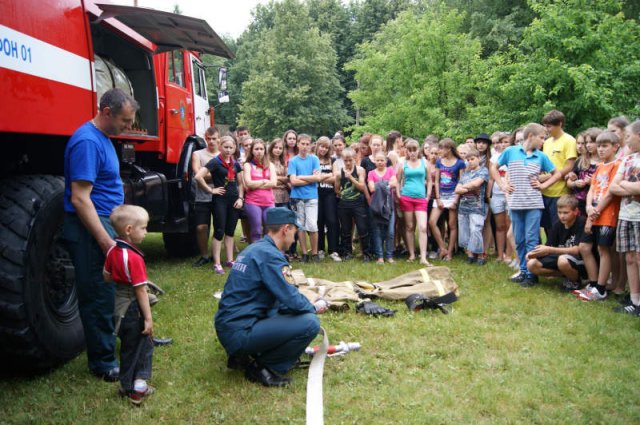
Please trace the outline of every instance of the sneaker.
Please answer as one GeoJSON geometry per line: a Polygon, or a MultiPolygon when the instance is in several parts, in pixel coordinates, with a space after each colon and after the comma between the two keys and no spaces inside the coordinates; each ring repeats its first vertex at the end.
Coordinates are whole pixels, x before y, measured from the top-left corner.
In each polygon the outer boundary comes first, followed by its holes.
{"type": "Polygon", "coordinates": [[[140,405],[143,402],[144,398],[145,398],[155,393],[155,389],[153,386],[147,385],[147,388],[145,392],[131,391],[128,395],[129,400],[132,404],[136,405],[140,405]]]}
{"type": "Polygon", "coordinates": [[[200,257],[197,261],[193,263],[192,267],[196,268],[201,267],[213,261],[211,257],[200,257]]]}
{"type": "Polygon", "coordinates": [[[515,283],[520,283],[526,279],[526,274],[522,272],[519,272],[519,273],[512,276],[511,276],[510,280],[515,283]]]}
{"type": "Polygon", "coordinates": [[[581,290],[582,286],[581,282],[572,281],[568,279],[566,279],[562,282],[561,286],[561,290],[565,292],[572,292],[577,290],[581,290]]]}
{"type": "Polygon", "coordinates": [[[325,252],[323,250],[319,250],[321,251],[318,251],[318,255],[320,259],[324,259],[325,257],[325,252]]]}
{"type": "Polygon", "coordinates": [[[486,258],[487,257],[479,257],[477,260],[476,264],[479,266],[481,266],[485,265],[487,261],[486,258]]]}
{"type": "Polygon", "coordinates": [[[517,270],[519,270],[519,261],[515,259],[514,260],[513,259],[509,265],[510,268],[517,270]]]}
{"type": "Polygon", "coordinates": [[[438,258],[438,253],[434,251],[432,251],[428,253],[428,258],[433,260],[438,258]]]}
{"type": "Polygon", "coordinates": [[[311,262],[318,263],[322,262],[322,257],[318,254],[311,256],[311,262]]]}
{"type": "Polygon", "coordinates": [[[367,263],[371,261],[371,259],[368,254],[363,254],[362,262],[367,263]]]}
{"type": "Polygon", "coordinates": [[[466,263],[469,264],[473,264],[475,262],[475,258],[471,256],[469,256],[468,258],[467,256],[466,263]]]}
{"type": "Polygon", "coordinates": [[[615,312],[628,314],[634,316],[639,316],[640,314],[640,306],[632,305],[634,304],[631,304],[627,305],[622,305],[614,308],[613,311],[615,312]]]}
{"type": "Polygon", "coordinates": [[[378,264],[384,264],[384,259],[382,258],[378,258],[376,262],[378,264]]]}
{"type": "Polygon", "coordinates": [[[571,291],[572,294],[576,296],[580,296],[580,295],[585,293],[590,292],[593,287],[592,285],[588,284],[584,287],[584,288],[571,291]]]}
{"type": "Polygon", "coordinates": [[[235,263],[235,261],[226,261],[224,264],[225,267],[232,268],[235,263]]]}
{"type": "Polygon", "coordinates": [[[219,264],[213,266],[213,269],[216,274],[224,274],[225,272],[221,265],[219,264]]]}
{"type": "Polygon", "coordinates": [[[299,262],[300,261],[302,263],[308,263],[310,260],[310,256],[307,254],[303,254],[300,258],[299,262]]]}
{"type": "Polygon", "coordinates": [[[538,283],[538,279],[537,276],[533,275],[529,275],[524,278],[520,283],[519,281],[520,286],[524,288],[529,288],[534,286],[538,283]]]}
{"type": "Polygon", "coordinates": [[[341,262],[342,260],[337,252],[334,252],[330,254],[329,257],[331,259],[335,262],[341,262]]]}
{"type": "Polygon", "coordinates": [[[345,261],[352,260],[354,258],[352,254],[348,253],[346,254],[341,258],[345,261]]]}
{"type": "Polygon", "coordinates": [[[600,293],[596,287],[592,287],[588,292],[581,292],[578,296],[579,299],[586,302],[591,301],[603,301],[607,298],[607,294],[606,290],[604,294],[600,294],[600,293]]]}
{"type": "Polygon", "coordinates": [[[393,258],[389,258],[388,257],[387,262],[391,264],[395,263],[395,260],[393,258]]]}

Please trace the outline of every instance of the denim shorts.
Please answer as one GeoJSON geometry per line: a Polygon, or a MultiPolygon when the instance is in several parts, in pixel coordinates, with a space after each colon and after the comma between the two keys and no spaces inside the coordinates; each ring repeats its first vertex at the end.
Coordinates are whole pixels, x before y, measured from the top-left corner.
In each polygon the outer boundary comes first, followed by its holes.
{"type": "Polygon", "coordinates": [[[291,206],[296,215],[296,224],[299,230],[311,232],[317,232],[318,230],[317,224],[318,212],[318,199],[291,199],[291,206]]]}

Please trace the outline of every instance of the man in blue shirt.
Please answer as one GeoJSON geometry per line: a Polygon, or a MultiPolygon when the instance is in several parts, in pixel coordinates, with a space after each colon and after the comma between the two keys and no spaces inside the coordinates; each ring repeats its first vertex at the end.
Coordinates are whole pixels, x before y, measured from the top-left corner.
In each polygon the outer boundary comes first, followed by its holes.
{"type": "Polygon", "coordinates": [[[320,324],[316,314],[325,312],[328,304],[320,297],[313,304],[304,297],[293,284],[288,264],[283,252],[289,248],[297,230],[295,213],[285,208],[269,208],[266,213],[266,237],[248,246],[237,258],[228,277],[215,319],[215,327],[218,338],[229,356],[228,367],[234,369],[245,368],[245,375],[248,380],[261,383],[266,386],[283,386],[289,383],[290,379],[282,376],[290,370],[308,345],[319,332],[320,324]]]}
{"type": "Polygon", "coordinates": [[[119,169],[119,162],[114,146],[109,138],[131,128],[139,106],[135,100],[120,89],[111,89],[101,97],[97,117],[82,125],[73,135],[66,146],[64,160],[65,186],[64,207],[65,211],[64,236],[70,249],[74,266],[79,309],[85,336],[89,369],[95,375],[107,381],[114,381],[118,379],[119,370],[115,352],[114,322],[113,317],[115,293],[114,283],[104,283],[102,271],[106,253],[115,243],[114,239],[115,233],[109,222],[109,216],[113,208],[123,203],[124,196],[119,169]]]}

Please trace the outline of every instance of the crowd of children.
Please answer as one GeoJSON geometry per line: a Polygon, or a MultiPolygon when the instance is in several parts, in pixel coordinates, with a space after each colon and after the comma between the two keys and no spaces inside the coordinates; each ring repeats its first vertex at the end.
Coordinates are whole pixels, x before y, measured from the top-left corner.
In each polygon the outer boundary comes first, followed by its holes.
{"type": "MultiPolygon", "coordinates": [[[[193,153],[192,162],[199,257],[193,267],[212,263],[215,273],[223,274],[233,263],[237,221],[247,221],[242,231],[249,242],[262,238],[266,210],[274,206],[286,206],[295,212],[298,230],[297,239],[301,262],[321,262],[325,256],[336,262],[354,259],[354,242],[358,241],[363,262],[392,263],[406,254],[406,261],[429,265],[429,259],[451,260],[456,252],[465,252],[467,264],[486,265],[489,249],[493,246],[497,259],[518,270],[510,279],[524,287],[536,286],[539,276],[563,277],[562,287],[584,301],[604,300],[612,293],[620,297],[621,305],[615,310],[640,317],[640,119],[630,124],[623,116],[610,120],[607,129],[590,128],[574,137],[563,131],[565,116],[555,109],[544,116],[543,125],[532,123],[508,133],[481,134],[458,146],[449,138],[427,137],[423,145],[392,130],[386,137],[369,133],[348,148],[341,132],[330,139],[322,136],[314,143],[310,136],[290,130],[270,143],[250,136],[247,128],[239,127],[240,139],[231,134],[220,137],[215,127],[206,131],[206,147],[193,153]],[[210,257],[208,253],[209,226],[214,223],[210,257]],[[541,244],[541,227],[547,243],[541,244]],[[224,244],[225,263],[220,255],[224,244]]],[[[117,282],[116,314],[121,345],[120,391],[136,404],[155,390],[145,382],[150,378],[153,348],[150,338],[153,327],[146,287],[147,277],[142,254],[135,245],[144,239],[148,217],[145,209],[124,205],[115,209],[110,218],[119,237],[108,254],[104,270],[105,280],[117,282]]],[[[295,243],[287,254],[292,260],[298,256],[295,243]]]]}
{"type": "Polygon", "coordinates": [[[208,219],[213,218],[214,232],[211,257],[201,246],[206,237],[198,237],[201,255],[195,267],[212,262],[216,273],[225,273],[220,256],[221,242],[224,238],[227,268],[233,264],[233,237],[237,221],[245,216],[249,227],[242,229],[249,242],[261,238],[265,210],[271,206],[287,206],[297,214],[298,241],[286,255],[304,262],[319,262],[325,257],[337,262],[354,258],[353,244],[359,243],[362,261],[395,262],[401,255],[425,265],[434,259],[449,260],[458,252],[465,252],[468,264],[486,265],[489,251],[518,271],[511,279],[526,288],[536,284],[539,276],[564,276],[563,287],[585,301],[605,299],[610,293],[624,294],[628,283],[631,293],[623,310],[635,314],[640,313],[640,285],[638,281],[639,222],[638,149],[640,122],[630,124],[624,117],[612,118],[606,129],[590,128],[574,137],[564,131],[565,116],[555,109],[544,116],[541,124],[533,123],[509,132],[483,133],[457,146],[453,139],[429,135],[422,145],[392,130],[388,135],[366,134],[348,147],[341,133],[313,141],[310,136],[290,130],[270,143],[251,138],[246,127],[239,128],[241,136],[238,140],[230,134],[220,138],[214,128],[208,133],[215,142],[193,155],[199,230],[208,219]],[[211,195],[210,210],[206,210],[207,195],[211,195]],[[541,246],[541,228],[546,242],[541,246]]]}

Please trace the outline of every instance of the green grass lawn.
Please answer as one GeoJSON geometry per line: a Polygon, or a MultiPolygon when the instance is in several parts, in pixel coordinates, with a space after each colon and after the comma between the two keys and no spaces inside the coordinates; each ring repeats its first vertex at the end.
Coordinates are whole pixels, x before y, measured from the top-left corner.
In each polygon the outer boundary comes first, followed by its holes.
{"type": "MultiPolygon", "coordinates": [[[[449,264],[462,294],[449,316],[436,311],[409,312],[403,303],[380,302],[398,310],[394,318],[366,318],[351,311],[325,314],[320,319],[332,342],[347,341],[362,343],[362,350],[326,360],[324,383],[325,423],[330,424],[566,423],[640,423],[640,354],[638,339],[640,320],[611,312],[615,301],[587,304],[559,291],[552,280],[530,289],[522,289],[506,279],[513,272],[502,264],[490,263],[483,267],[466,265],[458,258],[449,264]]],[[[6,379],[0,382],[0,423],[103,424],[129,423],[276,424],[305,423],[306,370],[293,370],[294,385],[285,389],[269,389],[245,381],[241,372],[226,370],[226,356],[215,335],[212,322],[217,303],[213,293],[222,289],[227,276],[217,276],[208,268],[192,269],[192,260],[167,260],[159,235],[150,235],[144,244],[150,277],[168,292],[154,308],[155,335],[174,337],[174,345],[155,349],[152,383],[158,391],[138,409],[117,395],[118,384],[100,382],[88,373],[84,354],[51,373],[33,379],[6,379]]],[[[419,268],[419,264],[402,262],[392,265],[362,264],[359,260],[337,264],[325,259],[325,263],[301,266],[307,275],[331,280],[362,279],[377,282],[419,268]]]]}

